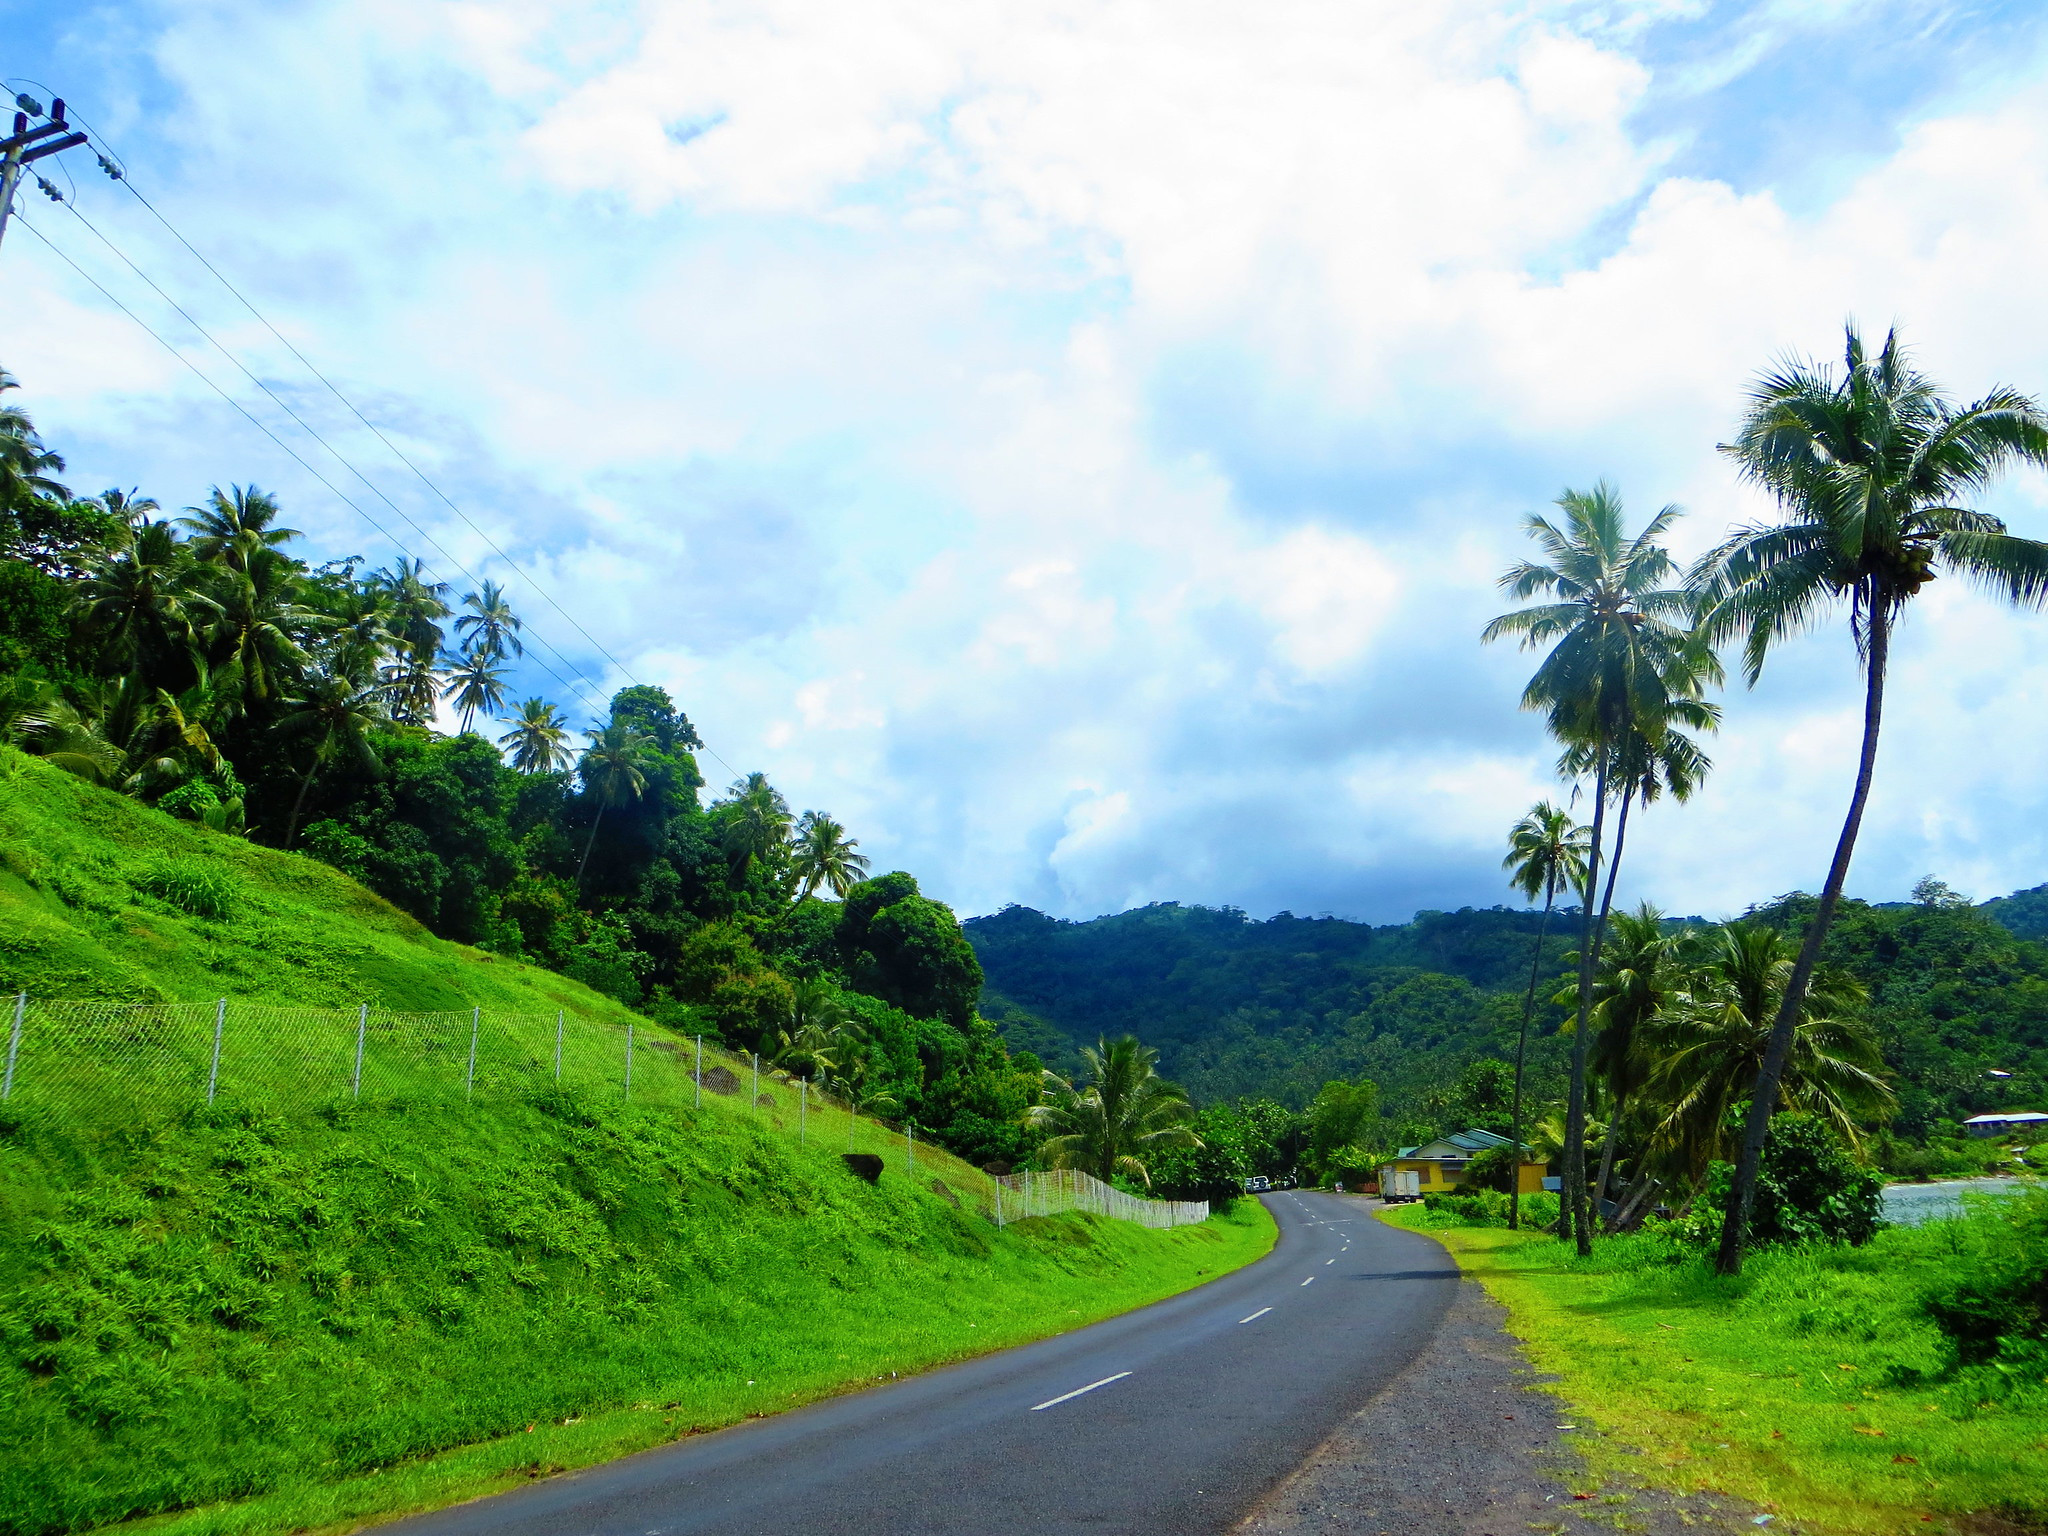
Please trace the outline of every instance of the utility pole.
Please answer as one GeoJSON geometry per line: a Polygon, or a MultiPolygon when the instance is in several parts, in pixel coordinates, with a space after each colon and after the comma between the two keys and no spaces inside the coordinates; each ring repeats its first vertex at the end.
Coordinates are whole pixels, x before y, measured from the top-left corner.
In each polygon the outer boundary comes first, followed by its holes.
{"type": "MultiPolygon", "coordinates": [[[[0,240],[4,237],[18,183],[26,167],[40,159],[86,143],[87,134],[70,130],[63,99],[53,100],[46,123],[31,129],[29,120],[45,116],[41,104],[25,94],[17,95],[12,135],[0,142],[0,240]]],[[[62,196],[38,175],[46,193],[56,199],[62,196]]]]}

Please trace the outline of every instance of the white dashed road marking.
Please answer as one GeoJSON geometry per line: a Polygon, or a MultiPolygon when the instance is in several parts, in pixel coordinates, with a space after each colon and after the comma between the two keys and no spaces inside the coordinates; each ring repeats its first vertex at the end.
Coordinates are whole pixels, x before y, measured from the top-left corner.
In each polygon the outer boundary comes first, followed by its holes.
{"type": "Polygon", "coordinates": [[[1030,1411],[1038,1411],[1055,1406],[1129,1376],[1131,1372],[1125,1371],[1089,1384],[1083,1387],[1033,1406],[1030,1411]]]}

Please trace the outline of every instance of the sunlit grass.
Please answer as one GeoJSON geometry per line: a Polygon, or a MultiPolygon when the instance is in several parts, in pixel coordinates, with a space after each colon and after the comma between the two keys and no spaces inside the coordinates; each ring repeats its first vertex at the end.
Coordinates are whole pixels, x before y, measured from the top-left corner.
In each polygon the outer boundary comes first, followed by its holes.
{"type": "Polygon", "coordinates": [[[1404,1207],[1385,1219],[1438,1237],[1505,1307],[1536,1368],[1556,1375],[1573,1422],[1598,1432],[1580,1441],[1595,1476],[1644,1480],[1683,1491],[1710,1489],[1745,1498],[1816,1531],[1850,1533],[1958,1530],[1969,1512],[1995,1510],[2025,1522],[2048,1523],[2048,1380],[1986,1367],[1949,1370],[1940,1337],[1916,1301],[1972,1241],[1965,1223],[1887,1230],[1865,1248],[1796,1249],[1752,1255],[1738,1281],[1715,1277],[1704,1260],[1650,1235],[1604,1241],[1585,1262],[1551,1236],[1448,1225],[1419,1207],[1404,1207]]]}

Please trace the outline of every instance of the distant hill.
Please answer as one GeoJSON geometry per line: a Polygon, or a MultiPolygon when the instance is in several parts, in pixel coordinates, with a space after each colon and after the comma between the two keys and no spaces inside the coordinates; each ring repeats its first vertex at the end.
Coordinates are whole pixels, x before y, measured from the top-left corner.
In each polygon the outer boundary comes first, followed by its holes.
{"type": "MultiPolygon", "coordinates": [[[[1260,922],[1235,909],[1162,903],[1087,921],[1066,921],[1017,905],[964,925],[986,976],[982,1009],[1011,1043],[1061,1068],[1080,1044],[1131,1031],[1161,1050],[1163,1070],[1203,1100],[1266,1094],[1301,1105],[1329,1078],[1369,1075],[1405,1110],[1426,1112],[1473,1059],[1509,1056],[1541,916],[1509,907],[1420,913],[1409,923],[1383,926],[1285,913],[1260,922]]],[[[1873,1015],[1901,1084],[1900,1128],[1917,1136],[1939,1120],[2048,1098],[2048,942],[2048,885],[1973,907],[1847,902],[1827,958],[1855,973],[1871,989],[1873,1015]]],[[[1561,1012],[1543,1002],[1531,1054],[1538,1097],[1555,1094],[1562,1064],[1561,1012]]],[[[1543,950],[1541,999],[1565,981],[1564,954],[1577,944],[1577,913],[1555,916],[1543,950]]],[[[1795,898],[1757,911],[1761,920],[1801,927],[1811,898],[1795,898]]]]}

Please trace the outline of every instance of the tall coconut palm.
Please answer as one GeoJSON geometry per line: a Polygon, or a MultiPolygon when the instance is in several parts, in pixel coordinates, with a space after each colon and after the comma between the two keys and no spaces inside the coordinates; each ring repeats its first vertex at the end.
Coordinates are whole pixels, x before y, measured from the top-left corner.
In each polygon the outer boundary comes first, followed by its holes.
{"type": "MultiPolygon", "coordinates": [[[[1510,1139],[1519,1147],[1523,1139],[1523,1097],[1527,1041],[1542,958],[1543,946],[1559,889],[1576,890],[1584,886],[1590,842],[1589,830],[1576,824],[1567,812],[1542,800],[1510,830],[1509,852],[1502,865],[1510,873],[1510,885],[1533,904],[1540,893],[1543,905],[1518,1034],[1510,1139]]],[[[1519,1174],[1510,1186],[1509,1227],[1519,1229],[1519,1174]]]]}
{"type": "Polygon", "coordinates": [[[1620,751],[1631,730],[1659,743],[1680,702],[1697,699],[1717,669],[1685,621],[1693,612],[1688,593],[1666,584],[1675,569],[1660,541],[1680,510],[1667,505],[1633,538],[1624,532],[1624,512],[1618,491],[1603,481],[1590,492],[1566,490],[1557,500],[1565,526],[1531,513],[1524,525],[1549,560],[1517,562],[1499,582],[1514,599],[1554,599],[1496,617],[1482,633],[1487,642],[1514,635],[1524,649],[1551,647],[1522,694],[1524,708],[1543,711],[1552,734],[1568,748],[1583,744],[1593,761],[1594,801],[1579,959],[1578,1013],[1568,1098],[1562,1233],[1570,1232],[1582,1253],[1590,1253],[1590,1208],[1583,1156],[1589,1019],[1599,936],[1593,894],[1598,888],[1609,804],[1616,791],[1620,751]]]}
{"type": "Polygon", "coordinates": [[[464,595],[463,604],[470,611],[456,619],[455,628],[466,652],[498,659],[508,655],[523,656],[522,621],[513,610],[502,589],[495,581],[485,579],[479,591],[464,595]]]}
{"type": "Polygon", "coordinates": [[[613,721],[600,730],[586,731],[587,744],[579,764],[586,790],[595,796],[598,807],[588,842],[577,871],[577,884],[581,884],[605,810],[641,796],[647,787],[644,770],[650,749],[648,738],[628,725],[613,721]]]}
{"type": "Polygon", "coordinates": [[[1594,1186],[1595,1202],[1605,1199],[1617,1143],[1625,1119],[1643,1085],[1651,1052],[1645,1049],[1654,1024],[1683,981],[1685,969],[1678,955],[1679,936],[1666,931],[1663,913],[1645,901],[1634,911],[1613,914],[1609,936],[1602,949],[1592,1020],[1597,1029],[1591,1051],[1591,1069],[1605,1084],[1610,1112],[1594,1186]]]}
{"type": "Polygon", "coordinates": [[[423,560],[402,559],[392,568],[378,571],[370,578],[388,595],[392,613],[390,628],[400,643],[400,656],[386,672],[394,719],[404,724],[424,726],[432,722],[437,696],[437,670],[444,641],[440,623],[450,615],[448,584],[428,580],[423,560]]]}
{"type": "Polygon", "coordinates": [[[218,615],[217,605],[194,587],[192,566],[174,529],[164,521],[141,522],[125,546],[92,563],[80,583],[74,611],[82,632],[98,644],[103,664],[121,670],[139,669],[157,683],[180,671],[189,677],[195,664],[195,626],[218,615]]]}
{"type": "Polygon", "coordinates": [[[193,532],[189,542],[194,557],[203,563],[216,564],[238,573],[249,573],[261,552],[274,549],[299,536],[297,530],[275,526],[282,509],[274,497],[253,485],[232,487],[226,492],[214,486],[205,505],[189,507],[179,523],[193,532]]]}
{"type": "Polygon", "coordinates": [[[832,1073],[838,1068],[843,1046],[852,1044],[847,1038],[850,1016],[836,989],[821,980],[798,982],[793,989],[789,1016],[779,1029],[769,1058],[773,1064],[806,1078],[817,1079],[832,1073]]]}
{"type": "Polygon", "coordinates": [[[346,755],[365,773],[376,774],[381,766],[371,742],[372,735],[390,724],[383,686],[371,679],[322,673],[309,679],[302,693],[291,701],[275,729],[283,739],[308,743],[307,765],[288,820],[284,845],[292,846],[310,787],[319,768],[346,755]]]}
{"type": "Polygon", "coordinates": [[[257,714],[283,698],[310,660],[298,636],[311,630],[320,617],[300,603],[300,582],[295,562],[271,549],[257,549],[245,570],[225,572],[208,586],[212,617],[206,640],[211,691],[230,713],[257,714]]]}
{"type": "Polygon", "coordinates": [[[1156,1075],[1157,1052],[1129,1035],[1080,1051],[1088,1070],[1088,1082],[1079,1089],[1047,1070],[1045,1080],[1048,1099],[1030,1111],[1030,1124],[1053,1133],[1040,1150],[1053,1166],[1080,1168],[1108,1184],[1120,1173],[1151,1186],[1146,1156],[1156,1150],[1203,1145],[1188,1126],[1195,1113],[1182,1089],[1156,1075]]]}
{"type": "MultiPolygon", "coordinates": [[[[1691,973],[1655,1016],[1654,1052],[1644,1091],[1666,1106],[1656,1139],[1695,1182],[1711,1160],[1731,1153],[1730,1113],[1749,1096],[1774,1039],[1775,1023],[1796,967],[1796,950],[1785,935],[1763,924],[1735,921],[1708,935],[1691,973]]],[[[1867,1020],[1867,993],[1853,979],[1821,968],[1812,974],[1781,1071],[1780,1088],[1786,1106],[1822,1118],[1854,1147],[1864,1120],[1889,1114],[1896,1104],[1886,1079],[1880,1046],[1867,1020]]]]}
{"type": "Polygon", "coordinates": [[[513,768],[520,773],[537,774],[556,772],[567,766],[570,760],[569,731],[555,705],[536,697],[525,701],[511,721],[511,728],[499,738],[499,746],[511,751],[513,768]]]}
{"type": "Polygon", "coordinates": [[[743,883],[755,863],[773,863],[788,846],[792,818],[786,801],[762,772],[755,772],[733,783],[723,804],[718,808],[723,846],[738,880],[743,883]]]}
{"type": "MultiPolygon", "coordinates": [[[[65,469],[63,457],[44,447],[28,414],[13,403],[0,402],[0,515],[12,513],[27,502],[45,499],[67,502],[70,491],[52,477],[65,469]]],[[[4,369],[0,369],[0,396],[19,388],[18,380],[4,369]]]]}
{"type": "Polygon", "coordinates": [[[495,714],[502,706],[508,689],[504,670],[494,664],[495,658],[485,652],[473,650],[464,653],[459,664],[448,672],[441,693],[442,698],[453,702],[460,716],[459,733],[469,733],[477,713],[495,714]]]}
{"type": "Polygon", "coordinates": [[[1864,675],[1863,729],[1854,788],[1815,913],[1791,972],[1757,1077],[1717,1257],[1720,1272],[1738,1273],[1762,1152],[1803,1001],[1839,902],[1869,794],[1879,737],[1892,632],[1906,605],[1942,569],[1961,575],[2019,607],[2037,608],[2048,594],[2048,544],[2012,536],[1999,519],[1965,505],[2003,470],[2020,462],[2048,467],[2048,418],[2031,398],[2002,386],[1959,408],[1907,360],[1894,331],[1873,356],[1852,324],[1846,331],[1842,370],[1808,361],[1790,362],[1759,378],[1734,441],[1723,446],[1746,480],[1771,493],[1780,511],[1778,521],[1740,528],[1691,572],[1703,630],[1715,639],[1743,638],[1746,677],[1754,685],[1774,644],[1811,626],[1838,604],[1845,604],[1864,675]]]}
{"type": "Polygon", "coordinates": [[[870,861],[858,852],[858,841],[845,836],[845,827],[824,812],[807,810],[797,824],[792,847],[793,874],[799,883],[799,898],[813,895],[822,884],[836,897],[843,898],[850,887],[867,876],[870,861]]]}

